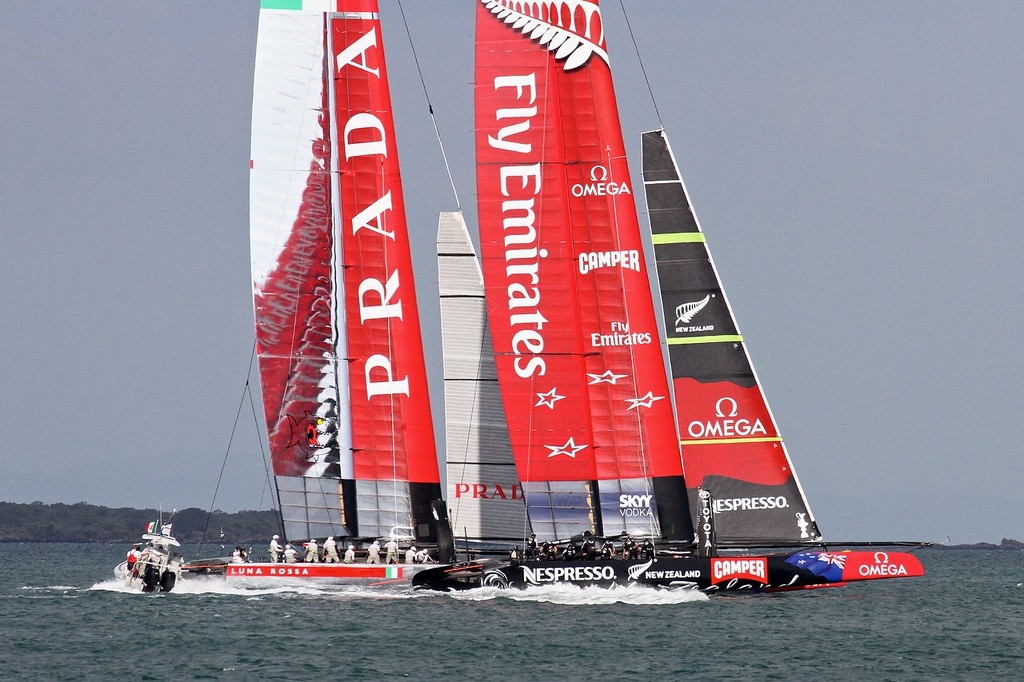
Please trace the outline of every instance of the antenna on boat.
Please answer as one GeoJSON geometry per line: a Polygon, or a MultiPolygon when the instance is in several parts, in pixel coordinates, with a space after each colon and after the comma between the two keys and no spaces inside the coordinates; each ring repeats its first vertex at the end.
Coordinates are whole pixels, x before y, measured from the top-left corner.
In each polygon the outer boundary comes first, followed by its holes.
{"type": "Polygon", "coordinates": [[[631,26],[625,5],[625,0],[619,0],[619,2],[632,43],[647,87],[656,116],[658,120],[659,128],[664,128],[659,109],[641,56],[640,51],[631,26]]]}

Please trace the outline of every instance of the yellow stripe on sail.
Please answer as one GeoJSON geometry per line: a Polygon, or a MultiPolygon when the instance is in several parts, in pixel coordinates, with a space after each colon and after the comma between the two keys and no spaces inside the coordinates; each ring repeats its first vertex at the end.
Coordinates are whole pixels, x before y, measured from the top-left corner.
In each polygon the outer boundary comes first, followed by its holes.
{"type": "Polygon", "coordinates": [[[759,437],[755,438],[733,438],[711,439],[687,440],[680,440],[680,445],[700,445],[721,444],[775,442],[781,443],[783,439],[780,437],[759,437]]]}
{"type": "Polygon", "coordinates": [[[700,232],[684,232],[680,233],[652,234],[652,244],[657,245],[679,243],[701,243],[706,241],[704,234],[700,232]]]}
{"type": "Polygon", "coordinates": [[[725,342],[742,343],[743,339],[742,335],[718,335],[714,336],[686,337],[688,338],[671,337],[666,340],[669,345],[712,343],[720,343],[725,342]]]}

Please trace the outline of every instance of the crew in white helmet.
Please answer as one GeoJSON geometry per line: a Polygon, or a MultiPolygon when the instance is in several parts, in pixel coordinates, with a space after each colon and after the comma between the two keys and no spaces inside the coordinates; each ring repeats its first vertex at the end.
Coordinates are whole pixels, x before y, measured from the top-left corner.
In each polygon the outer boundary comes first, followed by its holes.
{"type": "Polygon", "coordinates": [[[315,538],[311,538],[306,544],[305,542],[306,552],[305,561],[315,563],[319,562],[318,544],[315,538]]]}
{"type": "Polygon", "coordinates": [[[368,549],[367,558],[367,563],[378,564],[380,563],[379,553],[380,549],[379,541],[375,539],[368,549]]]}
{"type": "Polygon", "coordinates": [[[349,544],[345,552],[343,562],[347,564],[354,563],[355,559],[355,549],[353,544],[349,544]]]}
{"type": "Polygon", "coordinates": [[[269,551],[272,563],[276,563],[279,561],[279,557],[283,549],[278,541],[279,541],[279,536],[275,534],[272,537],[269,547],[269,551]]]}
{"type": "Polygon", "coordinates": [[[325,563],[339,563],[340,560],[337,549],[337,544],[333,536],[329,536],[325,541],[323,547],[323,558],[325,563]]]}

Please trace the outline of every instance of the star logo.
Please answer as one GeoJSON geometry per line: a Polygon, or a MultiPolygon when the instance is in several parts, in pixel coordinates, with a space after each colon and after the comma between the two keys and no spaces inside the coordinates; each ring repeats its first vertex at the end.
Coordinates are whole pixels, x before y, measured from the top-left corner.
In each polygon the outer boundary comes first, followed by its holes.
{"type": "Polygon", "coordinates": [[[588,373],[587,376],[591,379],[588,383],[588,385],[592,385],[602,383],[608,383],[616,386],[618,379],[626,378],[627,374],[619,375],[612,372],[612,370],[608,370],[602,374],[592,374],[588,373]]]}
{"type": "Polygon", "coordinates": [[[544,406],[553,409],[557,401],[565,398],[565,396],[556,394],[557,386],[546,393],[537,393],[538,401],[535,405],[535,407],[544,406]]]}
{"type": "Polygon", "coordinates": [[[652,392],[648,391],[646,395],[640,398],[632,399],[627,399],[626,402],[630,404],[626,411],[641,407],[651,408],[655,401],[663,399],[665,396],[654,396],[652,392]]]}
{"type": "Polygon", "coordinates": [[[588,447],[586,444],[579,445],[575,444],[574,440],[571,436],[564,445],[560,446],[543,445],[551,451],[548,455],[549,458],[559,455],[565,455],[574,459],[578,452],[588,447]]]}

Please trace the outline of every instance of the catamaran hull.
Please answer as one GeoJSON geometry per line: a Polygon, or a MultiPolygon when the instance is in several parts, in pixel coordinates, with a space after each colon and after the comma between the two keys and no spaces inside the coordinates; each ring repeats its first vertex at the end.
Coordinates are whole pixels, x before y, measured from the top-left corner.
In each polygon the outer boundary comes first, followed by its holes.
{"type": "Polygon", "coordinates": [[[414,587],[448,590],[488,587],[521,589],[549,585],[571,585],[582,587],[635,586],[697,590],[709,593],[740,591],[781,591],[841,586],[856,581],[924,575],[924,570],[918,559],[907,552],[874,552],[801,552],[780,556],[740,556],[709,558],[664,558],[641,560],[601,560],[543,561],[507,564],[496,567],[479,563],[437,567],[420,572],[412,580],[414,587]]]}
{"type": "Polygon", "coordinates": [[[315,585],[408,586],[412,577],[432,565],[398,564],[343,564],[301,563],[292,564],[276,563],[247,563],[243,564],[230,564],[225,567],[225,577],[229,583],[253,587],[269,587],[287,585],[315,585]]]}

